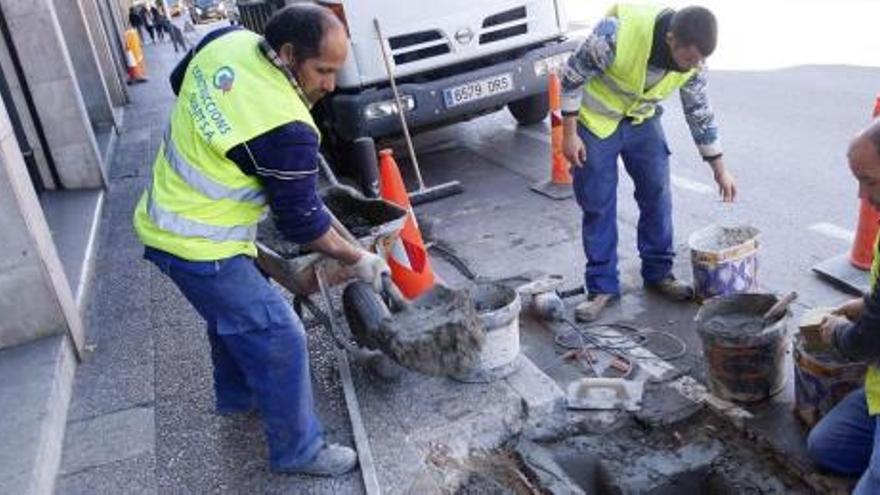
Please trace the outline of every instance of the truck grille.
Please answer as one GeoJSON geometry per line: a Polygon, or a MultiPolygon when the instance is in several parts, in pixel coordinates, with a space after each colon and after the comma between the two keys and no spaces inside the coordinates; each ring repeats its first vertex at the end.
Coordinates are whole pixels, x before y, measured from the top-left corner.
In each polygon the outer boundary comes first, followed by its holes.
{"type": "Polygon", "coordinates": [[[439,31],[435,30],[429,30],[389,37],[388,42],[396,65],[401,65],[449,53],[451,50],[447,41],[439,31]]]}
{"type": "Polygon", "coordinates": [[[526,6],[523,6],[494,14],[484,19],[479,40],[479,44],[488,44],[528,33],[528,19],[526,6]]]}

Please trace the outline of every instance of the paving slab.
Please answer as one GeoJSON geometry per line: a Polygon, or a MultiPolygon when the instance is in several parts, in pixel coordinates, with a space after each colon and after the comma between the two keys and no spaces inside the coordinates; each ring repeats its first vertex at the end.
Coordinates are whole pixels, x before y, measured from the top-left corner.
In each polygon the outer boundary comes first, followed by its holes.
{"type": "Polygon", "coordinates": [[[154,411],[152,407],[138,407],[69,423],[65,441],[64,453],[60,474],[65,475],[151,453],[151,447],[154,442],[155,430],[154,411]]]}

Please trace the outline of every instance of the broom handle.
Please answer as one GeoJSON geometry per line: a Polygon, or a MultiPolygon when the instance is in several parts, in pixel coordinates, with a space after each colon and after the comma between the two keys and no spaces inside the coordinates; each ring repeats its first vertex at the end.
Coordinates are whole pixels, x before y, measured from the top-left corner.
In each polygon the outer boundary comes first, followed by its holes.
{"type": "Polygon", "coordinates": [[[383,37],[378,18],[374,18],[374,24],[377,35],[379,39],[379,43],[384,63],[398,111],[398,114],[407,146],[409,155],[412,162],[420,190],[424,190],[425,187],[416,156],[406,119],[404,110],[396,84],[389,56],[386,50],[384,37],[383,37]]]}

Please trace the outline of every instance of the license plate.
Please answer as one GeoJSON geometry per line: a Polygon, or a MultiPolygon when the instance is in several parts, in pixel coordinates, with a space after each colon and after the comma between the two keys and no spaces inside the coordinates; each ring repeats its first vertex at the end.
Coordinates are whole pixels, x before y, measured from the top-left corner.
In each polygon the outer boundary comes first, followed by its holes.
{"type": "Polygon", "coordinates": [[[453,107],[492,96],[508,92],[513,90],[513,80],[511,72],[479,80],[470,82],[443,90],[444,101],[447,108],[453,107]]]}

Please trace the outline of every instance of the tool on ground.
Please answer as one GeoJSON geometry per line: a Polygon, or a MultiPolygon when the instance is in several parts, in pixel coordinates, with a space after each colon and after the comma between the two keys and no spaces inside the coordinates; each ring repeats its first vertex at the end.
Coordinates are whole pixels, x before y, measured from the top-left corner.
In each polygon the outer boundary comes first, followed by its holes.
{"type": "Polygon", "coordinates": [[[585,293],[583,286],[567,290],[559,290],[564,280],[563,275],[551,274],[517,287],[517,292],[524,296],[531,296],[531,308],[533,313],[540,318],[549,322],[557,322],[562,321],[565,315],[564,299],[585,293]]]}
{"type": "Polygon", "coordinates": [[[410,193],[411,202],[415,205],[437,200],[463,192],[463,188],[459,181],[453,181],[430,187],[425,186],[412,141],[405,114],[406,110],[402,102],[397,86],[390,59],[385,45],[386,41],[382,33],[378,18],[374,18],[374,25],[386,71],[388,76],[403,134],[418,184],[418,190],[410,193]]]}
{"type": "Polygon", "coordinates": [[[762,326],[765,327],[774,322],[784,315],[791,303],[798,297],[798,293],[796,291],[792,291],[778,301],[762,315],[762,326]]]}
{"type": "Polygon", "coordinates": [[[567,391],[567,407],[571,409],[592,410],[624,410],[632,412],[638,411],[641,407],[644,385],[644,380],[627,380],[620,378],[582,378],[569,384],[567,391]]]}
{"type": "MultiPolygon", "coordinates": [[[[348,362],[347,353],[351,351],[347,348],[354,347],[350,345],[340,345],[336,352],[337,364],[342,382],[344,395],[352,427],[359,462],[366,493],[371,495],[381,493],[376,470],[373,460],[368,437],[360,414],[358,400],[351,376],[350,366],[348,362]]],[[[332,333],[336,336],[342,336],[342,331],[332,306],[332,302],[327,285],[324,280],[323,268],[319,265],[316,269],[316,275],[321,293],[328,307],[327,317],[332,333]]],[[[341,344],[339,337],[336,343],[341,344]]]]}

